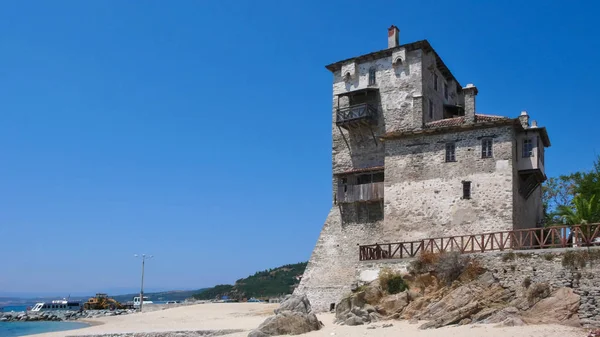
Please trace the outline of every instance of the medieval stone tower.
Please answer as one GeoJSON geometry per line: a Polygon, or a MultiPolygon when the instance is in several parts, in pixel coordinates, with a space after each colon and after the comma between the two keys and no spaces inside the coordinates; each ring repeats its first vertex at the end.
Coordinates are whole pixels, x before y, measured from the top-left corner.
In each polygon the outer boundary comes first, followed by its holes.
{"type": "Polygon", "coordinates": [[[546,130],[530,120],[525,110],[516,118],[476,113],[475,101],[478,90],[472,83],[462,87],[427,40],[399,45],[399,29],[392,25],[388,30],[388,48],[325,66],[333,75],[332,142],[332,171],[333,203],[297,292],[306,293],[316,310],[327,310],[351,289],[359,262],[359,245],[405,241],[453,235],[463,235],[535,227],[542,221],[541,184],[544,180],[544,150],[550,143],[546,130]]]}

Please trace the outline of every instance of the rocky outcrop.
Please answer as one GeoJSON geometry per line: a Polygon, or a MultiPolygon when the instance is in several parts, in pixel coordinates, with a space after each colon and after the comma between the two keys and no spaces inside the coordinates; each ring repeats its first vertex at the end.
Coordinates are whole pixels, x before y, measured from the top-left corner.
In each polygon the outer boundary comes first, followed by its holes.
{"type": "Polygon", "coordinates": [[[577,315],[580,301],[580,296],[574,293],[572,288],[560,288],[548,297],[541,300],[528,310],[521,315],[524,322],[528,324],[537,324],[554,323],[558,322],[565,325],[574,326],[581,326],[577,315]]]}
{"type": "MultiPolygon", "coordinates": [[[[362,325],[378,321],[382,315],[378,311],[384,314],[386,313],[379,307],[375,307],[384,295],[382,290],[377,281],[376,281],[364,286],[348,296],[342,299],[336,306],[336,323],[344,325],[362,325]]],[[[393,299],[388,299],[388,306],[392,306],[393,299]]]]}
{"type": "Polygon", "coordinates": [[[251,331],[248,336],[251,337],[262,337],[284,335],[296,335],[306,333],[312,331],[319,330],[323,325],[312,311],[310,303],[306,295],[290,295],[281,304],[279,308],[274,311],[276,315],[268,318],[256,329],[251,331]]]}
{"type": "Polygon", "coordinates": [[[135,310],[128,309],[130,310],[93,310],[79,311],[57,310],[52,311],[30,312],[32,311],[10,312],[0,313],[0,322],[15,321],[61,321],[83,319],[112,316],[123,315],[135,312],[135,310]]]}

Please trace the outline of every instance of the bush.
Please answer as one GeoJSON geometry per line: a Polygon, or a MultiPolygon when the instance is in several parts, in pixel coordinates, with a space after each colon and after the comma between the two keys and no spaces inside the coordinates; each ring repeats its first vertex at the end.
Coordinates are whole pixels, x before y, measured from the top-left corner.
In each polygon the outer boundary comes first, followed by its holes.
{"type": "Polygon", "coordinates": [[[390,294],[395,294],[403,291],[409,288],[406,283],[400,274],[391,270],[390,268],[382,268],[379,274],[379,282],[382,289],[390,294]]]}
{"type": "Polygon", "coordinates": [[[475,279],[484,273],[486,270],[481,264],[479,260],[478,259],[470,258],[465,258],[467,261],[465,269],[462,274],[461,276],[461,280],[466,281],[471,281],[475,279]]]}
{"type": "Polygon", "coordinates": [[[526,253],[518,252],[514,255],[516,255],[516,257],[525,259],[533,257],[531,253],[526,253]]]}
{"type": "Polygon", "coordinates": [[[505,262],[511,261],[515,259],[515,254],[514,252],[510,252],[505,254],[502,256],[502,261],[505,262]]]}
{"type": "Polygon", "coordinates": [[[550,253],[545,253],[547,254],[543,254],[545,255],[543,256],[546,261],[552,261],[554,258],[555,257],[554,254],[550,253]]]}
{"type": "Polygon", "coordinates": [[[435,270],[437,275],[439,279],[449,285],[460,277],[463,273],[468,265],[469,259],[465,257],[461,256],[461,254],[457,252],[450,252],[441,254],[440,254],[437,262],[435,270]]]}
{"type": "Polygon", "coordinates": [[[435,265],[438,261],[439,257],[439,254],[428,252],[422,252],[415,260],[410,263],[408,269],[413,274],[423,274],[429,272],[435,271],[435,265]]]}
{"type": "Polygon", "coordinates": [[[526,289],[530,287],[531,283],[531,281],[530,277],[526,277],[523,281],[522,283],[523,287],[527,288],[526,289]]]}
{"type": "Polygon", "coordinates": [[[587,252],[583,251],[567,251],[563,256],[562,263],[563,267],[572,269],[577,268],[583,268],[586,266],[588,258],[589,258],[587,252]]]}

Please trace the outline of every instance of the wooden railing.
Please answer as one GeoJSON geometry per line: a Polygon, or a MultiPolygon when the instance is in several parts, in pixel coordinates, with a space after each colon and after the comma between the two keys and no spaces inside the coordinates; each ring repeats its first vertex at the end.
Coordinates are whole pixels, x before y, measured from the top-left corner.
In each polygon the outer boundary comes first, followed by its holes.
{"type": "Polygon", "coordinates": [[[405,242],[365,245],[359,246],[359,257],[361,261],[367,260],[398,259],[414,257],[423,252],[439,253],[446,252],[473,253],[495,251],[502,251],[508,249],[516,250],[594,246],[600,246],[600,224],[587,224],[589,225],[566,226],[538,228],[488,233],[475,235],[452,236],[405,242]]]}
{"type": "Polygon", "coordinates": [[[348,203],[366,201],[374,201],[383,199],[384,193],[384,187],[383,182],[378,182],[374,183],[370,183],[357,185],[342,185],[338,186],[337,201],[339,203],[348,203]]]}
{"type": "Polygon", "coordinates": [[[350,123],[363,120],[375,120],[377,113],[377,108],[375,105],[367,103],[362,103],[343,108],[337,109],[336,120],[337,125],[350,123]]]}

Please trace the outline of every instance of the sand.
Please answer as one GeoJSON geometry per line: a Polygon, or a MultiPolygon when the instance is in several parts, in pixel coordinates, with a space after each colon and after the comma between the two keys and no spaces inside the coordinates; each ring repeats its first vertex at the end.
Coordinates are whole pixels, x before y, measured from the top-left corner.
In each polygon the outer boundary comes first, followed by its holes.
{"type": "MultiPolygon", "coordinates": [[[[196,330],[242,329],[246,332],[232,334],[226,336],[235,337],[247,336],[248,332],[259,325],[265,318],[269,316],[278,305],[274,304],[246,303],[213,303],[180,307],[151,312],[92,319],[88,320],[95,325],[82,329],[33,335],[37,337],[57,337],[126,332],[146,332],[196,330]]],[[[499,327],[479,324],[428,330],[418,330],[419,324],[411,324],[406,321],[389,321],[372,324],[377,329],[366,329],[370,325],[360,326],[341,326],[333,324],[334,314],[326,313],[317,315],[325,325],[323,329],[303,335],[309,337],[342,336],[346,337],[363,336],[385,337],[389,336],[442,337],[477,337],[481,336],[492,337],[540,337],[545,336],[578,337],[587,336],[587,330],[556,325],[535,325],[516,327],[499,327]],[[383,323],[392,323],[393,327],[383,328],[383,323]]]]}

